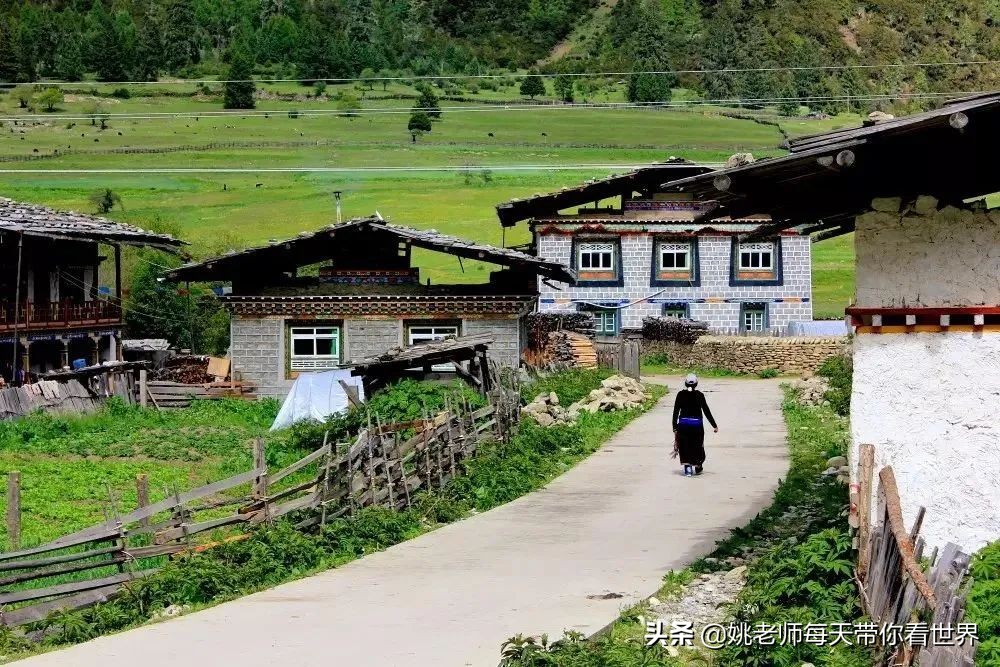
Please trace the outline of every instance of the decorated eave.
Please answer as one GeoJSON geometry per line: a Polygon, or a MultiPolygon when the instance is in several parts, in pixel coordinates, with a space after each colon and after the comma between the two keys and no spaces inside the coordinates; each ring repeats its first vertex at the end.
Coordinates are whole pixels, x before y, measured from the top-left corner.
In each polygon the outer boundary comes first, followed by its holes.
{"type": "Polygon", "coordinates": [[[226,308],[237,315],[249,317],[260,316],[283,316],[307,318],[319,318],[382,315],[400,318],[452,315],[494,317],[501,315],[515,316],[526,312],[534,302],[533,295],[440,295],[413,294],[409,295],[359,295],[257,296],[225,296],[220,298],[226,308]]]}
{"type": "MultiPolygon", "coordinates": [[[[771,219],[766,216],[754,216],[741,219],[717,218],[696,223],[690,220],[682,222],[671,220],[625,218],[613,216],[561,216],[541,218],[531,221],[532,228],[542,235],[567,235],[607,233],[617,235],[646,234],[666,235],[686,238],[704,236],[731,236],[746,237],[759,235],[760,230],[770,227],[771,219]]],[[[774,235],[800,235],[799,229],[790,228],[777,231],[774,235]]]]}
{"type": "Polygon", "coordinates": [[[528,198],[514,199],[496,206],[498,218],[504,227],[511,227],[524,220],[554,214],[561,210],[620,195],[624,192],[645,192],[655,188],[665,180],[673,180],[710,172],[710,168],[680,159],[671,159],[670,161],[639,168],[623,174],[613,174],[605,178],[587,181],[579,186],[563,188],[559,191],[543,194],[538,194],[528,198]]]}
{"type": "Polygon", "coordinates": [[[203,281],[230,280],[244,271],[253,271],[255,265],[264,262],[287,264],[290,256],[299,267],[325,260],[329,251],[326,243],[334,238],[344,230],[363,229],[392,235],[416,247],[446,253],[462,258],[479,260],[505,266],[522,268],[551,279],[563,282],[575,282],[575,272],[556,261],[544,259],[515,250],[482,244],[439,233],[435,230],[422,230],[391,224],[377,216],[358,218],[338,224],[333,224],[314,232],[303,232],[294,238],[227,254],[199,262],[189,263],[167,273],[170,280],[203,281]]]}
{"type": "Polygon", "coordinates": [[[713,213],[739,217],[755,213],[769,213],[774,221],[753,234],[765,236],[800,225],[805,233],[819,233],[816,240],[854,231],[854,217],[867,210],[874,198],[893,197],[914,200],[921,195],[931,195],[945,203],[957,203],[1000,190],[1000,171],[995,168],[996,155],[1000,152],[1000,93],[995,92],[947,102],[940,109],[791,140],[788,155],[664,182],[661,187],[664,191],[689,193],[695,200],[717,200],[721,206],[713,213]]]}
{"type": "Polygon", "coordinates": [[[168,235],[159,234],[100,217],[67,211],[61,211],[38,205],[19,202],[5,198],[0,198],[0,231],[44,238],[151,247],[175,253],[185,243],[168,235]]]}

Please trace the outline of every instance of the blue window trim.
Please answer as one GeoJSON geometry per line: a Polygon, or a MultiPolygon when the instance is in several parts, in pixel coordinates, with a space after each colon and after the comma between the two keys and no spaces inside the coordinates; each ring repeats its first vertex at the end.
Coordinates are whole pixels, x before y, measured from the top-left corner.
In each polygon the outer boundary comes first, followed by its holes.
{"type": "Polygon", "coordinates": [[[763,322],[763,331],[770,329],[770,308],[768,302],[741,302],[739,313],[739,329],[745,331],[745,325],[744,318],[746,311],[751,309],[756,310],[763,310],[764,315],[763,322]]]}
{"type": "Polygon", "coordinates": [[[614,318],[614,329],[613,333],[609,334],[605,332],[596,332],[600,335],[617,335],[621,330],[621,309],[608,306],[596,306],[588,304],[578,304],[577,308],[579,312],[584,312],[595,313],[599,311],[611,311],[614,318]]]}
{"type": "Polygon", "coordinates": [[[614,246],[614,268],[617,279],[611,280],[587,280],[578,277],[577,286],[590,287],[611,286],[620,287],[624,285],[621,236],[582,235],[574,236],[571,251],[571,268],[579,275],[578,259],[579,255],[579,247],[580,243],[597,242],[611,242],[614,246]]]}
{"type": "Polygon", "coordinates": [[[690,302],[663,302],[661,309],[661,315],[665,315],[666,309],[683,309],[684,314],[684,318],[690,319],[690,302]]]}
{"type": "Polygon", "coordinates": [[[737,278],[739,258],[739,239],[735,235],[732,240],[729,282],[729,286],[783,286],[783,263],[782,254],[783,244],[782,237],[761,240],[763,242],[769,241],[774,243],[775,249],[775,279],[765,279],[741,280],[737,278]]]}
{"type": "Polygon", "coordinates": [[[700,277],[699,244],[697,239],[671,237],[670,235],[653,235],[652,240],[652,254],[651,261],[650,286],[659,287],[667,286],[686,287],[697,287],[701,286],[700,277]],[[692,264],[692,278],[688,280],[671,280],[659,278],[659,246],[661,242],[673,243],[688,242],[691,247],[690,259],[692,264]]]}

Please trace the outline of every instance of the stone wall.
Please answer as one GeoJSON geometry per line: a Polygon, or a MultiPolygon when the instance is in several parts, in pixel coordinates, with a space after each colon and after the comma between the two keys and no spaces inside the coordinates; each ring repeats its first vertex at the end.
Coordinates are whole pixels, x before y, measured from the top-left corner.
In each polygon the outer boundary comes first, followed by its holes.
{"type": "Polygon", "coordinates": [[[878,209],[857,217],[855,240],[857,272],[857,307],[944,307],[1000,304],[1000,211],[946,206],[938,210],[938,202],[932,197],[921,197],[911,205],[902,206],[899,199],[881,199],[874,202],[878,209]]]}
{"type": "Polygon", "coordinates": [[[683,344],[666,341],[643,341],[643,354],[664,354],[671,364],[682,367],[716,367],[742,373],[756,373],[771,368],[784,372],[815,372],[823,362],[830,357],[844,353],[847,343],[846,337],[767,337],[745,336],[703,336],[693,344],[683,344]]]}
{"type": "MultiPolygon", "coordinates": [[[[699,285],[663,288],[651,285],[656,225],[647,225],[648,233],[621,234],[622,286],[605,286],[569,285],[539,280],[539,310],[545,312],[575,312],[580,301],[611,305],[633,304],[621,310],[620,323],[621,328],[639,328],[644,317],[661,315],[665,304],[687,304],[689,318],[706,321],[714,332],[740,328],[741,303],[766,303],[769,328],[784,328],[792,321],[812,320],[810,239],[805,236],[781,236],[782,285],[732,285],[730,279],[732,252],[732,236],[698,236],[699,285]]],[[[538,234],[538,256],[570,265],[574,237],[571,233],[538,234]]]]}
{"type": "Polygon", "coordinates": [[[233,317],[231,321],[231,340],[230,353],[233,369],[241,379],[253,382],[257,387],[257,395],[283,397],[287,393],[293,382],[285,377],[284,350],[284,320],[264,318],[243,318],[233,317]]]}
{"type": "Polygon", "coordinates": [[[362,320],[350,319],[344,321],[344,359],[349,362],[355,362],[360,359],[380,354],[393,347],[403,344],[403,327],[401,321],[394,319],[379,320],[375,319],[362,320]]]}
{"type": "Polygon", "coordinates": [[[471,335],[488,333],[494,336],[494,341],[489,350],[489,357],[501,365],[517,368],[519,364],[522,345],[520,326],[520,320],[516,318],[497,319],[467,319],[463,321],[463,335],[471,335]]]}

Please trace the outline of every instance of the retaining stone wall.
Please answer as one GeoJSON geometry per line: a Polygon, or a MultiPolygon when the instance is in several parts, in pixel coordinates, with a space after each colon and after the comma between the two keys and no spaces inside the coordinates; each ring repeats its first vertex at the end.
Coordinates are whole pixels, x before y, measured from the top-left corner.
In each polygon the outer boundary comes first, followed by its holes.
{"type": "Polygon", "coordinates": [[[736,372],[753,374],[771,368],[784,372],[815,372],[825,360],[832,356],[843,354],[847,347],[847,337],[769,337],[739,336],[703,336],[693,344],[683,344],[667,341],[642,341],[642,354],[664,354],[671,364],[683,367],[714,367],[723,368],[736,372]]]}

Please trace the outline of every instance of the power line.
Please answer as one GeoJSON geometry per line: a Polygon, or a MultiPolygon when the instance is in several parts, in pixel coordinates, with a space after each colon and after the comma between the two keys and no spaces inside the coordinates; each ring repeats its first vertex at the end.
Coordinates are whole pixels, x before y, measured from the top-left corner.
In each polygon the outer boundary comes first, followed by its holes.
{"type": "Polygon", "coordinates": [[[40,85],[59,86],[106,85],[168,85],[246,83],[303,83],[312,82],[341,83],[440,80],[519,78],[529,77],[550,78],[558,76],[581,77],[603,77],[641,75],[723,74],[772,72],[862,70],[972,66],[998,64],[1000,60],[988,59],[960,61],[866,64],[782,66],[747,68],[718,68],[663,70],[643,70],[549,73],[515,73],[430,75],[353,77],[329,77],[234,79],[178,79],[158,81],[76,81],[54,81],[34,82],[40,85]]]}
{"type": "MultiPolygon", "coordinates": [[[[598,110],[636,109],[649,108],[678,108],[707,105],[718,106],[762,106],[792,102],[828,102],[879,101],[897,99],[928,100],[986,93],[991,91],[950,91],[944,92],[866,94],[862,95],[759,97],[755,98],[722,98],[702,100],[678,100],[643,102],[594,102],[537,104],[515,103],[486,105],[446,106],[436,110],[445,113],[598,110]]],[[[349,110],[333,109],[273,109],[217,110],[174,112],[137,112],[74,114],[29,114],[0,117],[0,122],[18,122],[28,120],[90,120],[97,118],[112,120],[151,120],[183,118],[229,118],[240,119],[265,117],[293,113],[298,117],[307,116],[351,116],[391,114],[410,114],[414,109],[410,107],[369,107],[349,110]]]]}
{"type": "MultiPolygon", "coordinates": [[[[487,164],[475,165],[408,166],[396,167],[299,167],[259,168],[246,167],[120,168],[93,169],[81,168],[39,169],[0,169],[1,174],[191,174],[214,173],[332,173],[433,172],[456,172],[490,170],[510,172],[556,170],[562,171],[597,170],[630,170],[648,166],[648,162],[641,164],[559,164],[491,165],[487,164]]],[[[722,163],[698,163],[710,166],[717,166],[722,163]]]]}

